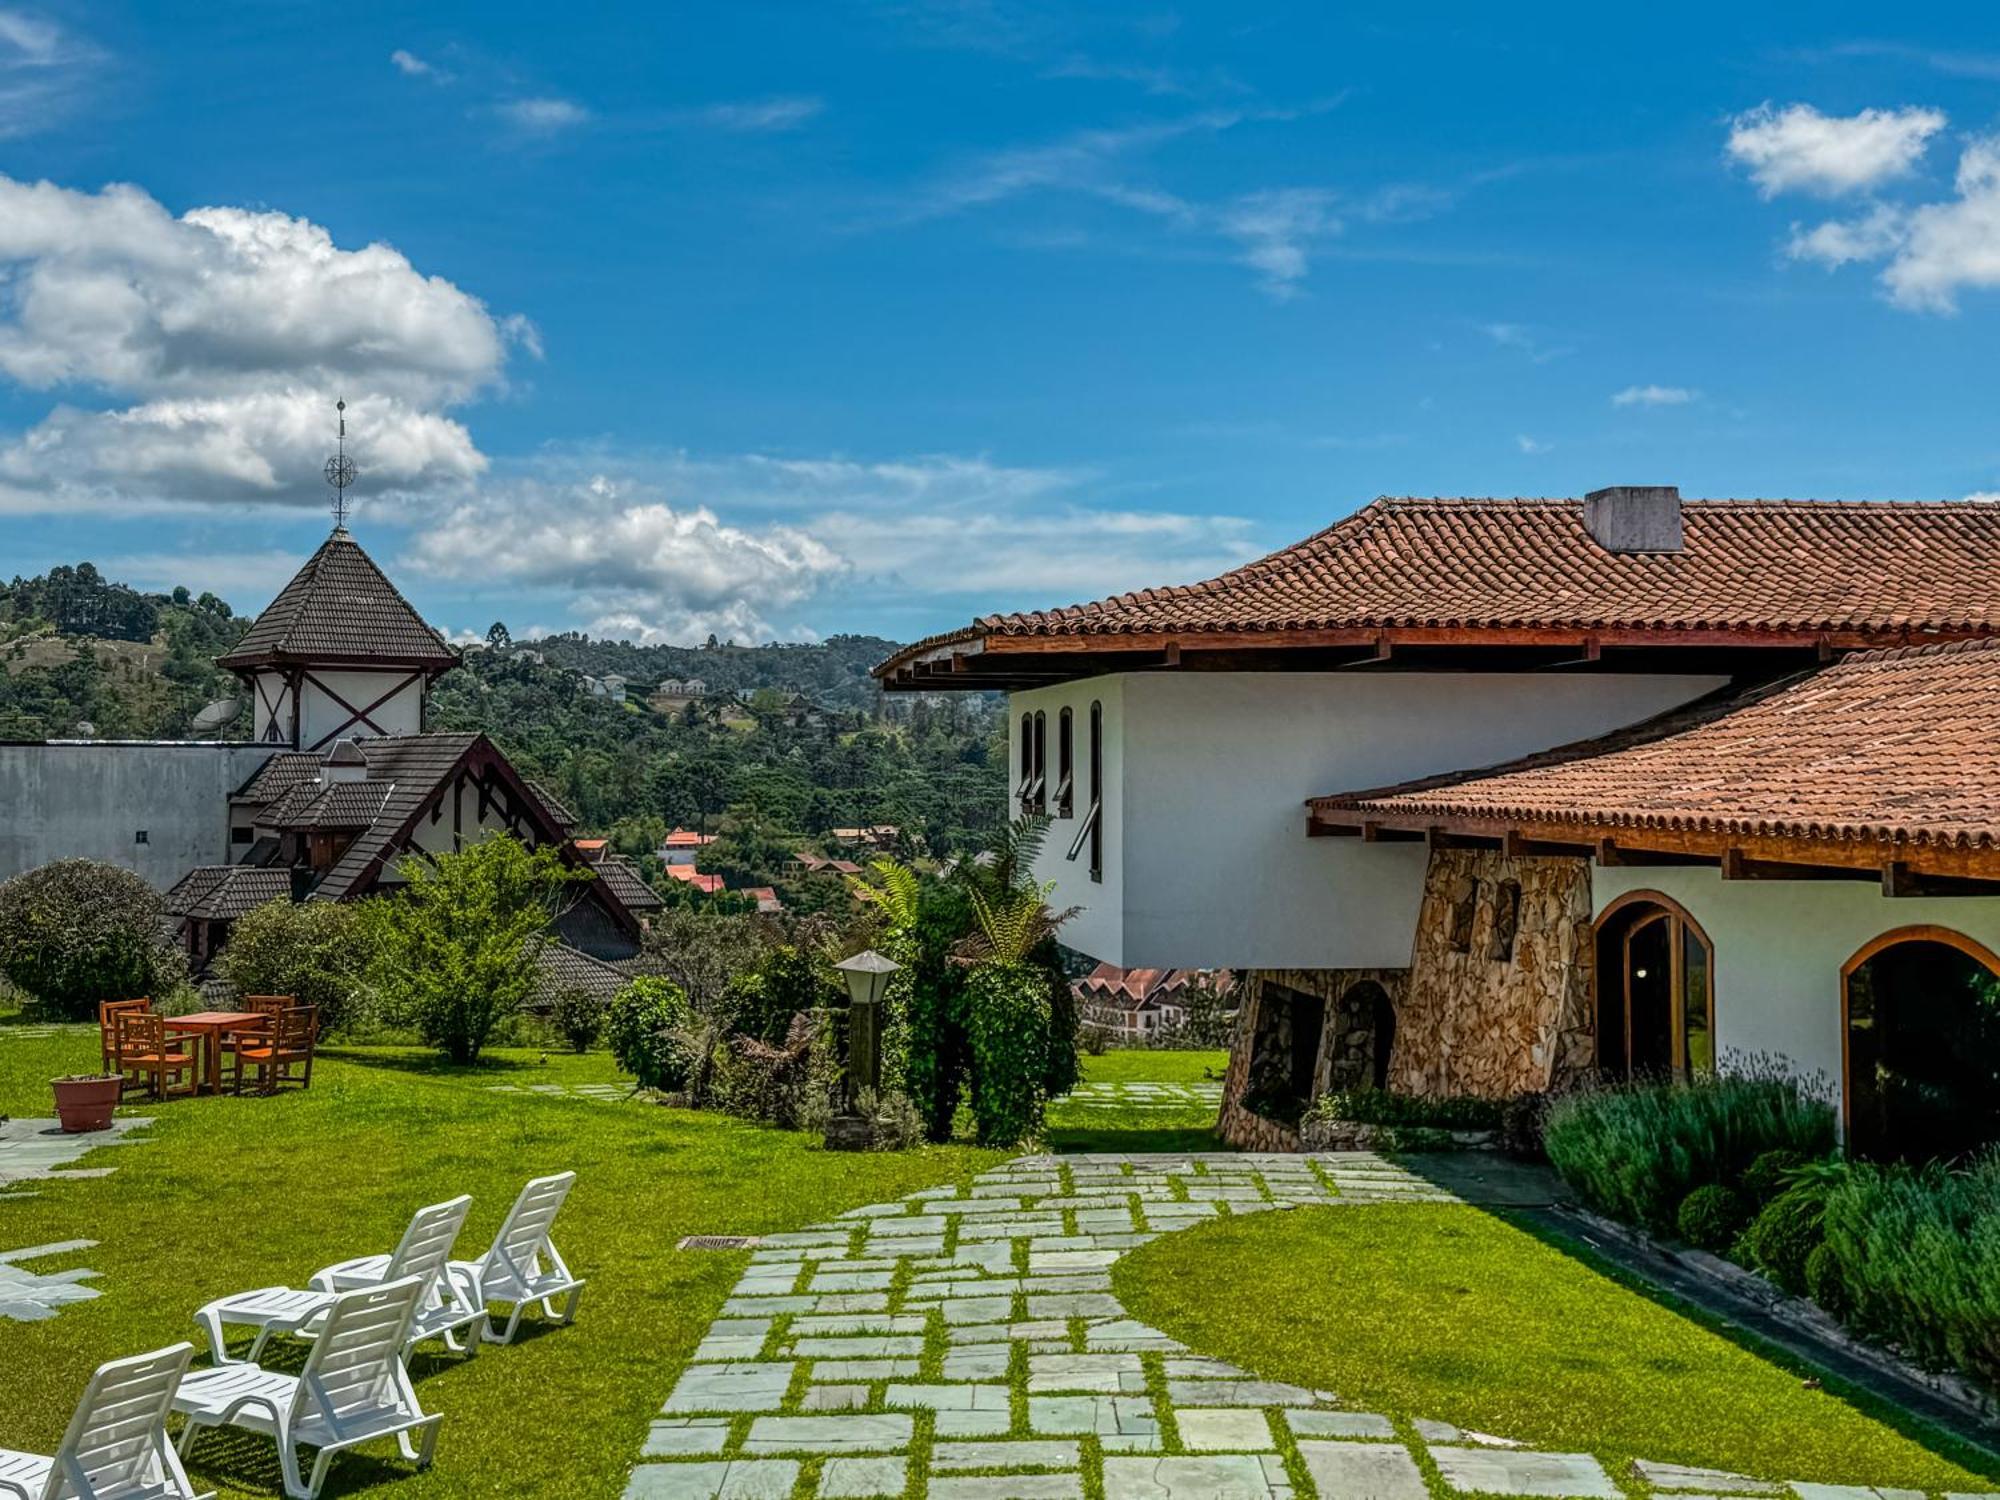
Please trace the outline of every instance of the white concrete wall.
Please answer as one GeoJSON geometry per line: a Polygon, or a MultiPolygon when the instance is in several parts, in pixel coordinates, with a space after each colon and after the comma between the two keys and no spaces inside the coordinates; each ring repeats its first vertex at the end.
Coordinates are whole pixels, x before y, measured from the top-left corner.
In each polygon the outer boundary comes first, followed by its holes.
{"type": "Polygon", "coordinates": [[[1718,1054],[1770,1054],[1784,1058],[1798,1074],[1820,1074],[1835,1088],[1841,1076],[1841,969],[1870,939],[1899,928],[1925,924],[1950,928],[2000,953],[2000,897],[1888,898],[1872,883],[1840,881],[1723,881],[1716,870],[1697,867],[1592,868],[1593,911],[1632,891],[1658,891],[1682,905],[1707,935],[1714,949],[1713,987],[1718,1054]]]}
{"type": "Polygon", "coordinates": [[[1051,817],[1049,835],[1036,866],[1037,879],[1059,883],[1053,904],[1057,911],[1072,905],[1082,908],[1061,933],[1063,943],[1101,960],[1124,965],[1122,928],[1125,874],[1119,854],[1125,822],[1123,704],[1128,677],[1112,676],[1011,695],[1007,816],[1018,817],[1021,713],[1041,710],[1047,714],[1047,785],[1051,815],[1059,776],[1059,709],[1069,705],[1074,713],[1075,779],[1072,817],[1051,817]],[[1092,701],[1102,703],[1103,764],[1102,821],[1104,855],[1101,882],[1089,879],[1087,847],[1071,863],[1065,858],[1093,799],[1089,773],[1089,721],[1092,701]]]}
{"type": "Polygon", "coordinates": [[[1070,841],[1058,820],[1036,873],[1057,883],[1054,904],[1085,906],[1064,941],[1096,958],[1125,966],[1268,968],[1401,967],[1408,964],[1426,860],[1422,845],[1361,845],[1358,840],[1305,837],[1307,798],[1492,763],[1632,723],[1721,686],[1720,678],[1685,676],[1586,674],[1371,673],[1360,670],[1328,673],[1129,673],[1011,695],[1009,792],[1018,779],[1020,713],[1040,709],[1050,716],[1050,788],[1055,784],[1055,711],[1064,703],[1077,705],[1080,765],[1090,699],[1105,701],[1108,792],[1104,882],[1096,886],[1062,857],[1070,841]]]}
{"type": "Polygon", "coordinates": [[[320,682],[358,709],[366,709],[402,679],[412,676],[409,672],[317,671],[302,685],[301,748],[312,748],[328,735],[364,740],[378,734],[399,736],[422,733],[423,685],[420,678],[411,682],[367,715],[380,730],[359,723],[342,728],[353,714],[317,686],[320,682]]]}
{"type": "Polygon", "coordinates": [[[196,865],[234,862],[237,853],[230,848],[228,797],[282,747],[228,743],[60,742],[0,745],[0,880],[60,858],[85,857],[132,869],[161,890],[171,886],[196,865]]]}

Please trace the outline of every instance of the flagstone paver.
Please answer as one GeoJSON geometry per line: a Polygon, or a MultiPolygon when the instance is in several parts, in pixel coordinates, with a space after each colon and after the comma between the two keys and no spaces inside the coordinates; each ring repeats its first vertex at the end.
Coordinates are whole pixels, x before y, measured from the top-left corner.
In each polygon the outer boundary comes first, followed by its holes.
{"type": "Polygon", "coordinates": [[[133,1133],[153,1123],[150,1117],[116,1117],[108,1130],[70,1134],[63,1133],[57,1120],[50,1118],[0,1119],[0,1188],[24,1180],[77,1179],[109,1175],[111,1166],[73,1167],[74,1163],[98,1147],[143,1144],[133,1133]]]}
{"type": "Polygon", "coordinates": [[[596,1102],[619,1103],[642,1099],[646,1097],[633,1088],[625,1085],[602,1083],[548,1084],[498,1084],[484,1085],[482,1090],[493,1093],[550,1098],[575,1098],[596,1102]]]}
{"type": "MultiPolygon", "coordinates": [[[[667,1377],[660,1409],[626,1489],[627,1500],[870,1500],[1084,1500],[1431,1500],[1425,1461],[1449,1493],[1613,1500],[1655,1493],[1670,1500],[1782,1494],[1771,1479],[1639,1462],[1619,1485],[1590,1455],[1553,1453],[1437,1421],[1344,1408],[1335,1393],[1267,1379],[1196,1351],[1129,1315],[1112,1291],[1110,1268],[1131,1248],[1210,1219],[1300,1206],[1460,1201],[1435,1181],[1369,1153],[1194,1154],[1019,1157],[960,1187],[928,1188],[794,1232],[764,1236],[691,1361],[667,1377]]],[[[1921,1500],[1915,1493],[1795,1483],[1791,1500],[1921,1500]]]]}

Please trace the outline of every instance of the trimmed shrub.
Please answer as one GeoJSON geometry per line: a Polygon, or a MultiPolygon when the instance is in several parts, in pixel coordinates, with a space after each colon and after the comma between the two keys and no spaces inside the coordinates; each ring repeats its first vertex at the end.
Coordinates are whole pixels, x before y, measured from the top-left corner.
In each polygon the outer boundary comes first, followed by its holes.
{"type": "Polygon", "coordinates": [[[1823,1185],[1807,1182],[1786,1190],[1764,1207],[1745,1230],[1737,1248],[1742,1258],[1788,1291],[1798,1296],[1807,1293],[1806,1266],[1809,1257],[1825,1238],[1824,1219],[1827,1197],[1823,1185]]]}
{"type": "Polygon", "coordinates": [[[1777,1197],[1789,1186],[1788,1178],[1807,1164],[1809,1159],[1803,1152],[1789,1148],[1780,1148],[1761,1153],[1744,1172],[1741,1183],[1742,1190],[1755,1206],[1762,1207],[1777,1197]]]}
{"type": "Polygon", "coordinates": [[[601,1033],[605,1022],[605,1003],[582,989],[568,989],[559,993],[554,1001],[551,1018],[557,1029],[574,1052],[581,1054],[588,1051],[601,1033]]]}
{"type": "Polygon", "coordinates": [[[1543,1160],[1546,1155],[1544,1136],[1553,1096],[1545,1092],[1531,1091],[1512,1096],[1502,1104],[1498,1129],[1500,1146],[1507,1154],[1526,1160],[1543,1160]]]}
{"type": "Polygon", "coordinates": [[[1695,1189],[1684,1198],[1676,1215],[1676,1224],[1681,1239],[1698,1249],[1718,1254],[1725,1253],[1743,1226],[1747,1216],[1743,1199],[1735,1190],[1720,1184],[1709,1184],[1695,1189]]]}
{"type": "Polygon", "coordinates": [[[55,861],[0,883],[0,974],[28,997],[39,1013],[55,1019],[93,1020],[100,1001],[148,996],[159,1000],[185,982],[185,965],[178,952],[165,939],[165,918],[160,895],[136,873],[85,858],[55,861]]]}
{"type": "Polygon", "coordinates": [[[1680,1202],[1697,1186],[1738,1181],[1752,1162],[1766,1152],[1785,1147],[1814,1158],[1830,1153],[1835,1142],[1835,1114],[1831,1105],[1798,1080],[1771,1072],[1703,1076],[1690,1083],[1648,1083],[1582,1091],[1562,1098],[1551,1107],[1545,1134],[1546,1153],[1566,1182],[1592,1209],[1661,1232],[1671,1232],[1680,1202]]]}
{"type": "Polygon", "coordinates": [[[973,1067],[972,1107],[980,1145],[1012,1146],[1038,1133],[1045,1103],[1043,1083],[1047,1068],[1044,1050],[1050,1027],[1048,982],[1044,970],[1024,962],[992,962],[975,968],[967,985],[967,1006],[973,1067]]]}
{"type": "Polygon", "coordinates": [[[1424,1097],[1366,1088],[1322,1094],[1307,1113],[1308,1119],[1353,1121],[1361,1123],[1449,1130],[1489,1131],[1499,1128],[1503,1107],[1499,1101],[1470,1097],[1424,1097]]]}
{"type": "Polygon", "coordinates": [[[320,901],[296,903],[280,897],[251,910],[235,923],[217,965],[238,994],[290,995],[301,1005],[317,1006],[317,1022],[322,1034],[350,1027],[364,1018],[365,977],[370,958],[362,932],[364,919],[358,907],[348,903],[320,901]]]}
{"type": "Polygon", "coordinates": [[[698,1055],[699,1043],[692,1038],[694,1017],[685,992],[671,980],[655,976],[635,978],[613,999],[606,1017],[609,1043],[617,1067],[635,1077],[640,1087],[669,1092],[685,1089],[698,1055]]]}

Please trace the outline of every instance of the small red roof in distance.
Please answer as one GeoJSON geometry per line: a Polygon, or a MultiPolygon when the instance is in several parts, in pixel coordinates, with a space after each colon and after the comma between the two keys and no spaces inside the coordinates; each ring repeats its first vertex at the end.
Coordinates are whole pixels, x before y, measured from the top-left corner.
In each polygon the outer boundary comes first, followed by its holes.
{"type": "Polygon", "coordinates": [[[345,530],[337,528],[257,619],[240,641],[217,661],[224,668],[242,668],[273,660],[300,662],[378,659],[446,668],[458,662],[457,655],[421,617],[345,530]]]}
{"type": "Polygon", "coordinates": [[[2000,505],[1983,502],[1861,502],[1762,500],[1682,501],[1683,547],[1675,552],[1612,552],[1585,529],[1582,499],[1382,498],[1302,542],[1202,583],[1142,590],[1065,608],[986,616],[966,628],[908,646],[876,670],[882,674],[939,645],[990,637],[1415,628],[1868,633],[1887,645],[1904,643],[1910,633],[1984,634],[2000,627],[2000,505]]]}
{"type": "Polygon", "coordinates": [[[1621,731],[1489,768],[1312,799],[1311,812],[1328,823],[1392,817],[1455,827],[1534,829],[1548,823],[1592,824],[1611,837],[1621,828],[1964,848],[2000,846],[2000,639],[1856,654],[1824,670],[1733,696],[1718,696],[1621,731]]]}
{"type": "Polygon", "coordinates": [[[714,842],[714,837],[683,828],[676,828],[665,838],[664,845],[671,848],[698,847],[714,842]]]}
{"type": "Polygon", "coordinates": [[[574,847],[580,851],[587,852],[601,851],[607,846],[608,840],[604,838],[590,838],[574,840],[574,847]]]}

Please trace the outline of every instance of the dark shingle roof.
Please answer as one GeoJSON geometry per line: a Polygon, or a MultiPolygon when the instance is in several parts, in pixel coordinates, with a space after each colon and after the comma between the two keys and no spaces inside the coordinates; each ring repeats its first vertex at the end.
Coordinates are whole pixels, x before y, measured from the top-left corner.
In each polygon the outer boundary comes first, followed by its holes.
{"type": "Polygon", "coordinates": [[[249,631],[218,663],[225,667],[245,667],[272,660],[311,661],[380,659],[445,668],[455,663],[457,656],[421,617],[344,529],[336,529],[258,618],[249,631]]]}
{"type": "Polygon", "coordinates": [[[1262,633],[1347,629],[1501,629],[1859,633],[1883,645],[1904,644],[1912,634],[1981,635],[2000,628],[2000,505],[1982,502],[1885,502],[1690,500],[1683,503],[1684,545],[1676,552],[1613,552],[1598,544],[1585,527],[1582,499],[1382,498],[1306,540],[1205,582],[1141,590],[1071,607],[982,617],[971,626],[909,646],[876,670],[882,674],[936,647],[983,638],[1201,632],[1262,633]]]}
{"type": "Polygon", "coordinates": [[[578,991],[607,1002],[630,982],[631,976],[613,965],[559,942],[550,942],[543,947],[539,960],[536,989],[526,1004],[532,1008],[551,1007],[562,993],[578,991]]]}
{"type": "Polygon", "coordinates": [[[295,786],[259,814],[256,821],[262,826],[299,829],[355,829],[369,827],[381,816],[387,800],[394,792],[394,783],[372,777],[364,780],[328,784],[304,783],[295,786]]]}
{"type": "Polygon", "coordinates": [[[291,898],[291,876],[288,870],[252,868],[238,865],[196,867],[174,885],[164,896],[165,909],[170,915],[203,920],[233,920],[272,900],[291,898]]]}
{"type": "Polygon", "coordinates": [[[423,735],[369,739],[367,749],[371,781],[386,782],[389,788],[374,822],[363,829],[313,891],[316,899],[340,899],[360,893],[403,830],[444,783],[480,736],[472,733],[439,733],[423,735]]]}
{"type": "Polygon", "coordinates": [[[1964,849],[2000,848],[2000,639],[1858,654],[1816,673],[1734,695],[1720,695],[1620,731],[1489,768],[1313,799],[1313,816],[1335,823],[1373,816],[1456,827],[1535,829],[1550,824],[1593,825],[1609,835],[1619,828],[1964,849]]]}
{"type": "Polygon", "coordinates": [[[609,855],[590,866],[613,895],[628,909],[635,912],[658,909],[665,905],[663,898],[647,884],[635,862],[624,856],[609,855]]]}

